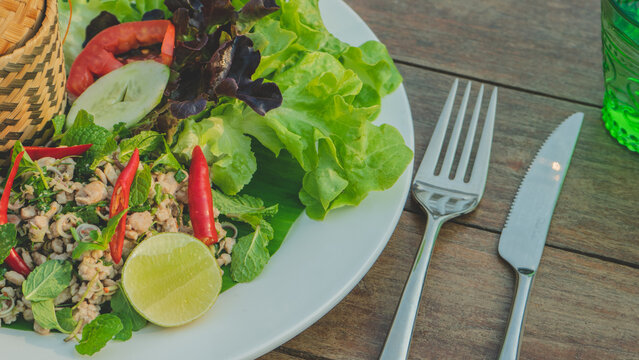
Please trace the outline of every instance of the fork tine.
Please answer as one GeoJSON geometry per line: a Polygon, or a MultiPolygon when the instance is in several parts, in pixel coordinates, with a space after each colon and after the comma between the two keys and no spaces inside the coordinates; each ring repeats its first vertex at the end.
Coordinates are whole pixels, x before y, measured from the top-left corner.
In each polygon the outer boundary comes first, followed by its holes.
{"type": "Polygon", "coordinates": [[[471,152],[473,146],[475,134],[483,98],[484,85],[482,84],[480,87],[475,106],[471,120],[466,137],[461,157],[456,172],[455,179],[463,179],[465,176],[469,161],[471,152]]]}
{"type": "Polygon", "coordinates": [[[461,104],[459,108],[456,121],[453,128],[448,146],[442,166],[440,174],[445,176],[449,178],[452,166],[457,149],[462,127],[464,120],[471,87],[471,83],[470,80],[467,84],[461,104]]]}
{"type": "Polygon", "coordinates": [[[485,186],[489,160],[490,160],[490,156],[493,133],[495,117],[498,90],[496,86],[492,93],[480,142],[471,175],[470,184],[479,191],[481,195],[485,186]]]}
{"type": "Polygon", "coordinates": [[[450,91],[435,128],[433,132],[428,146],[418,170],[418,174],[428,170],[433,175],[443,143],[452,110],[453,105],[457,90],[459,80],[455,79],[450,91]]]}

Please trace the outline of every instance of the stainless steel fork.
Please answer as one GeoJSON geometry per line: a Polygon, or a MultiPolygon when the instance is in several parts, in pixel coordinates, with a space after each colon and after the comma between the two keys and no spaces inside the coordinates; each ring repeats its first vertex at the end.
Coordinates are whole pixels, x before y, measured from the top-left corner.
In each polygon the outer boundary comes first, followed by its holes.
{"type": "Polygon", "coordinates": [[[471,82],[467,84],[447,148],[440,171],[436,173],[437,164],[443,151],[443,146],[459,81],[455,79],[427,149],[412,185],[412,193],[427,214],[428,221],[425,233],[400,301],[390,330],[380,357],[381,360],[398,360],[407,358],[408,352],[425,278],[437,235],[443,223],[455,217],[470,212],[475,209],[482,197],[486,181],[492,140],[497,99],[497,88],[493,89],[487,112],[486,117],[469,180],[465,181],[481,107],[484,88],[481,84],[456,172],[452,175],[453,164],[462,130],[471,87],[471,82]]]}

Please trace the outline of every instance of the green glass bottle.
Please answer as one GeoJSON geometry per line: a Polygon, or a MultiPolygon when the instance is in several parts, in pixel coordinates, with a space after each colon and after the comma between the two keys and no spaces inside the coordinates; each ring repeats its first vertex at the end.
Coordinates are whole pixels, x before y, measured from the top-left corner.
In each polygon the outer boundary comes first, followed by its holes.
{"type": "Polygon", "coordinates": [[[639,152],[639,0],[602,0],[602,44],[605,91],[602,114],[604,123],[611,135],[630,150],[639,152]]]}

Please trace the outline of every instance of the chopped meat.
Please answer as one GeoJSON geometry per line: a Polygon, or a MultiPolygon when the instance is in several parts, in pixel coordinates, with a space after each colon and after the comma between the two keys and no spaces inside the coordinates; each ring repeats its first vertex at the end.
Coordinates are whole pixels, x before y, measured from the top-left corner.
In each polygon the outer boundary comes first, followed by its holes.
{"type": "Polygon", "coordinates": [[[97,203],[107,198],[107,190],[105,184],[100,181],[94,181],[83,187],[77,194],[76,197],[76,202],[80,205],[88,205],[97,203]]]}

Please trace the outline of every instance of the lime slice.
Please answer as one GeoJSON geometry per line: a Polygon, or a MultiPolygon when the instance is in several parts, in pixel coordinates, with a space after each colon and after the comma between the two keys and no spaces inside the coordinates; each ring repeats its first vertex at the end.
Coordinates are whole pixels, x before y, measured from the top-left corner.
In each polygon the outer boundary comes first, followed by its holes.
{"type": "Polygon", "coordinates": [[[125,262],[122,273],[122,286],[133,307],[145,318],[156,325],[167,327],[183,325],[201,316],[212,306],[220,292],[222,284],[222,275],[215,258],[207,246],[192,236],[178,233],[163,233],[146,239],[136,247],[125,262]]]}
{"type": "Polygon", "coordinates": [[[111,131],[117,123],[124,122],[127,127],[134,125],[147,115],[161,100],[171,72],[167,66],[151,60],[130,63],[107,74],[97,80],[79,96],[73,104],[67,116],[66,128],[69,128],[74,122],[78,112],[83,109],[93,116],[95,123],[111,131]]]}

